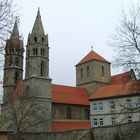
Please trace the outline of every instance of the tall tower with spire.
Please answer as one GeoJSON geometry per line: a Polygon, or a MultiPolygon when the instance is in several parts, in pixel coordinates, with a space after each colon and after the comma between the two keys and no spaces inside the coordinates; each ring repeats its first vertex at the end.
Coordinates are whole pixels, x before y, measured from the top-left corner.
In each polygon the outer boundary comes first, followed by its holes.
{"type": "Polygon", "coordinates": [[[3,101],[6,102],[10,99],[11,95],[11,94],[15,89],[16,85],[18,81],[18,80],[22,79],[23,75],[23,54],[24,50],[23,45],[23,40],[20,39],[18,27],[17,21],[16,19],[13,30],[9,39],[7,40],[5,50],[5,56],[4,73],[4,78],[3,82],[4,92],[3,101]]]}
{"type": "Polygon", "coordinates": [[[41,116],[44,120],[44,123],[43,123],[36,125],[34,129],[32,130],[35,132],[45,132],[50,131],[51,127],[51,102],[52,98],[51,93],[51,89],[52,85],[51,84],[51,80],[49,77],[49,54],[48,39],[48,35],[44,33],[43,25],[41,19],[40,11],[38,8],[38,10],[34,25],[31,33],[29,33],[26,48],[26,67],[24,83],[24,91],[25,95],[30,97],[30,99],[32,98],[36,100],[36,103],[39,109],[36,110],[35,114],[33,114],[31,120],[35,120],[34,116],[35,117],[38,114],[43,115],[41,116]]]}
{"type": "Polygon", "coordinates": [[[34,25],[31,33],[29,33],[28,38],[26,49],[27,50],[26,55],[26,68],[25,79],[32,77],[34,77],[47,78],[49,73],[49,54],[48,39],[48,35],[45,35],[42,23],[40,14],[40,10],[38,8],[38,11],[34,25]]]}

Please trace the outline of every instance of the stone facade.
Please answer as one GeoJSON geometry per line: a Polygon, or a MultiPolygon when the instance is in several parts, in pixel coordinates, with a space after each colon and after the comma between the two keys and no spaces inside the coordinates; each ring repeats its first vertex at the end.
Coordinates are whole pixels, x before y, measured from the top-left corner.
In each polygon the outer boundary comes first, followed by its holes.
{"type": "Polygon", "coordinates": [[[54,104],[53,102],[52,107],[52,118],[55,119],[63,120],[64,119],[79,120],[89,120],[89,106],[76,105],[60,104],[54,104]],[[71,110],[71,114],[70,116],[68,115],[69,113],[68,114],[69,109],[68,111],[69,107],[71,110]]]}
{"type": "Polygon", "coordinates": [[[24,53],[23,44],[23,40],[20,39],[17,23],[16,21],[11,35],[11,36],[9,40],[7,40],[5,50],[5,58],[4,71],[4,75],[3,84],[4,90],[3,103],[8,102],[11,97],[11,93],[15,90],[16,85],[19,79],[22,79],[23,75],[23,51],[24,53]]]}
{"type": "Polygon", "coordinates": [[[76,85],[79,87],[83,87],[87,89],[89,93],[89,95],[93,94],[97,89],[103,85],[111,82],[111,76],[110,67],[110,63],[94,60],[90,60],[92,61],[89,61],[85,63],[76,65],[76,85]]]}

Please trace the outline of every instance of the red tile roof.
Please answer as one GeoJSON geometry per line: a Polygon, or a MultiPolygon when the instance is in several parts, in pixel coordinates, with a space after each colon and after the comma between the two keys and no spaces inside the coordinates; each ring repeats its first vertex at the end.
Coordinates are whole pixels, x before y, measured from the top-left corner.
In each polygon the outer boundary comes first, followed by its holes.
{"type": "Polygon", "coordinates": [[[85,63],[92,60],[96,60],[104,62],[111,63],[105,59],[101,56],[95,52],[93,51],[92,51],[88,53],[77,65],[85,63]]]}
{"type": "Polygon", "coordinates": [[[73,104],[84,105],[89,105],[89,103],[88,98],[89,98],[87,90],[84,88],[76,87],[72,87],[68,86],[60,85],[53,84],[52,87],[52,102],[55,103],[73,104]]]}
{"type": "Polygon", "coordinates": [[[130,71],[123,73],[112,76],[111,77],[111,83],[114,84],[128,82],[129,80],[131,75],[131,71],[130,71]]]}
{"type": "Polygon", "coordinates": [[[111,85],[107,85],[102,87],[98,90],[91,96],[89,100],[94,100],[108,98],[117,97],[124,96],[128,96],[133,95],[140,94],[140,80],[135,80],[131,81],[124,83],[115,84],[111,85]]]}
{"type": "Polygon", "coordinates": [[[90,121],[80,121],[76,120],[78,121],[66,120],[59,120],[57,121],[53,120],[52,123],[52,132],[61,132],[73,130],[78,129],[84,128],[82,129],[89,128],[91,127],[90,121]]]}

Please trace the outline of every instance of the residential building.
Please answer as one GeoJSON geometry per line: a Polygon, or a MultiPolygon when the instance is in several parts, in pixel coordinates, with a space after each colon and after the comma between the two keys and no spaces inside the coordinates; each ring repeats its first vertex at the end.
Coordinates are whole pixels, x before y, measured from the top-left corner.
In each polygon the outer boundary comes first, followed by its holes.
{"type": "Polygon", "coordinates": [[[112,77],[112,84],[107,85],[103,86],[93,94],[90,98],[90,110],[91,126],[94,127],[106,126],[120,124],[128,123],[133,122],[140,121],[140,105],[139,107],[140,101],[140,80],[133,80],[125,81],[128,76],[130,76],[130,74],[126,73],[112,77]],[[116,78],[116,82],[115,84],[115,80],[116,78]],[[121,78],[124,77],[126,77],[126,78],[121,78]]]}

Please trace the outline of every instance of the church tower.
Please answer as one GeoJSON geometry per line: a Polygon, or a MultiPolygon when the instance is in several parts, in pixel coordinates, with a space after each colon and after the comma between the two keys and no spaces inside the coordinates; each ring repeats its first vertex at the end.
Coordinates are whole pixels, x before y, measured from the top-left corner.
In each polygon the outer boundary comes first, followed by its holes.
{"type": "Polygon", "coordinates": [[[91,51],[76,65],[76,86],[81,87],[83,87],[87,89],[89,94],[90,95],[94,93],[99,87],[105,84],[107,84],[111,82],[111,77],[110,66],[110,62],[109,62],[101,56],[94,51],[91,51]]]}
{"type": "Polygon", "coordinates": [[[48,35],[45,35],[42,23],[39,8],[38,11],[34,25],[31,33],[29,33],[28,38],[26,49],[26,70],[25,79],[32,77],[38,77],[47,79],[49,72],[49,54],[48,39],[48,35]]]}
{"type": "Polygon", "coordinates": [[[16,19],[13,30],[10,37],[6,42],[5,52],[5,56],[4,73],[4,81],[3,79],[4,94],[3,99],[4,103],[8,101],[10,99],[11,95],[11,94],[15,89],[16,85],[18,81],[18,80],[22,79],[23,75],[23,54],[24,50],[23,45],[23,40],[20,39],[18,27],[17,22],[17,20],[16,19]]]}
{"type": "Polygon", "coordinates": [[[40,11],[38,8],[38,10],[34,25],[31,33],[29,33],[26,48],[26,69],[24,83],[24,92],[23,94],[28,97],[33,98],[36,100],[38,108],[39,108],[32,117],[31,119],[34,120],[36,119],[33,117],[38,116],[35,114],[41,114],[44,119],[44,122],[46,123],[41,124],[41,123],[36,126],[35,125],[34,132],[46,132],[50,131],[51,127],[51,84],[51,80],[49,77],[49,54],[48,39],[48,35],[44,33],[43,25],[41,19],[40,11]]]}

